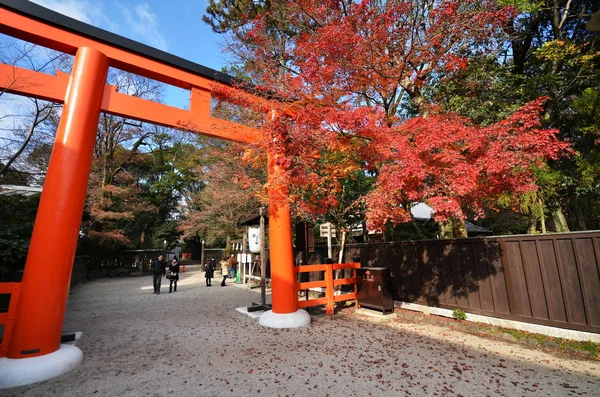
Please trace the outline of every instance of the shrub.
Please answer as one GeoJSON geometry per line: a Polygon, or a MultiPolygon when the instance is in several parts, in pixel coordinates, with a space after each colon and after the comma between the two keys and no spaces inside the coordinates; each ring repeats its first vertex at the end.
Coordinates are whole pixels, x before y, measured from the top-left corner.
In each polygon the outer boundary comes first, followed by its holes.
{"type": "Polygon", "coordinates": [[[461,320],[466,320],[467,316],[467,315],[464,310],[460,309],[455,309],[453,312],[453,318],[460,321],[461,320]]]}
{"type": "Polygon", "coordinates": [[[28,250],[34,222],[39,201],[39,195],[31,197],[21,196],[12,196],[4,195],[0,197],[0,279],[5,279],[5,281],[12,281],[12,277],[15,271],[23,270],[28,250]]]}

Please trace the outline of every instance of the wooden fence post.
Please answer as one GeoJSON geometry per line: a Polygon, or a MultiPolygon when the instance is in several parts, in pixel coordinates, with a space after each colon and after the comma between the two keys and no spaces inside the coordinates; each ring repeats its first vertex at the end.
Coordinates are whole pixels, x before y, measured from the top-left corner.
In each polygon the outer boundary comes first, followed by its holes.
{"type": "Polygon", "coordinates": [[[4,324],[4,330],[3,337],[0,343],[0,357],[7,357],[7,351],[14,325],[14,317],[19,301],[20,283],[18,282],[4,284],[5,288],[0,283],[0,292],[3,294],[9,292],[11,296],[9,305],[8,312],[0,316],[0,324],[4,324]]]}
{"type": "Polygon", "coordinates": [[[333,270],[333,265],[328,263],[327,268],[325,273],[326,285],[326,295],[327,301],[326,310],[326,314],[330,315],[334,315],[334,293],[333,270]]]}

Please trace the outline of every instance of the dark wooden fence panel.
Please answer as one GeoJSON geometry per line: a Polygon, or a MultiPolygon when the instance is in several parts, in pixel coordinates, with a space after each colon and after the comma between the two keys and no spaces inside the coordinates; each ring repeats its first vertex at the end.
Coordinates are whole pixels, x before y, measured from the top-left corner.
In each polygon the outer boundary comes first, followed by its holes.
{"type": "Polygon", "coordinates": [[[491,283],[490,271],[490,267],[486,257],[486,250],[484,245],[480,244],[473,244],[472,246],[475,264],[476,266],[476,272],[475,276],[477,281],[477,287],[479,291],[480,303],[481,309],[485,311],[495,311],[494,301],[491,283]]]}
{"type": "Polygon", "coordinates": [[[506,242],[504,246],[505,253],[503,259],[503,265],[507,282],[507,286],[512,314],[525,317],[531,317],[531,310],[526,281],[520,250],[519,241],[513,242],[506,242]]]}
{"type": "Polygon", "coordinates": [[[437,262],[441,268],[439,272],[443,275],[440,280],[440,285],[438,289],[444,298],[445,304],[449,306],[457,306],[458,304],[456,296],[453,292],[453,283],[444,284],[445,281],[454,279],[452,268],[451,247],[450,245],[438,244],[436,249],[432,249],[439,253],[439,257],[437,258],[437,262]]]}
{"type": "MultiPolygon", "coordinates": [[[[393,290],[394,299],[450,309],[461,308],[469,312],[502,318],[592,332],[600,333],[600,232],[584,232],[534,236],[515,236],[474,239],[440,240],[389,243],[351,244],[345,248],[344,261],[351,261],[353,257],[359,256],[364,267],[389,267],[394,281],[393,290]]],[[[327,247],[317,246],[309,258],[309,263],[321,263],[327,256],[327,247]]],[[[334,259],[340,248],[334,245],[334,259]]]]}
{"type": "Polygon", "coordinates": [[[541,267],[545,293],[547,300],[549,320],[565,324],[567,320],[564,301],[564,289],[559,272],[557,258],[554,247],[553,241],[549,240],[537,241],[537,246],[541,263],[543,264],[541,267]]]}
{"type": "Polygon", "coordinates": [[[585,239],[581,238],[576,238],[575,243],[576,259],[578,264],[582,286],[587,320],[588,324],[595,326],[600,326],[600,280],[597,274],[597,268],[596,255],[594,251],[594,243],[592,238],[585,239]]]}
{"type": "Polygon", "coordinates": [[[497,313],[500,315],[510,315],[511,311],[505,274],[502,262],[502,250],[500,242],[496,240],[485,240],[484,244],[486,253],[486,259],[488,262],[488,267],[490,270],[490,285],[492,290],[492,294],[494,302],[494,309],[493,313],[497,313]]]}
{"type": "Polygon", "coordinates": [[[70,286],[72,287],[81,283],[85,282],[87,278],[87,265],[89,261],[89,256],[76,256],[74,259],[72,271],[71,275],[70,286]]]}
{"type": "Polygon", "coordinates": [[[585,325],[586,320],[582,290],[580,276],[574,253],[574,247],[571,239],[556,239],[557,257],[560,265],[561,273],[561,277],[565,285],[565,304],[567,311],[568,322],[572,324],[585,325]]]}
{"type": "Polygon", "coordinates": [[[540,264],[536,246],[538,241],[523,241],[520,245],[523,261],[528,293],[531,306],[532,315],[534,318],[548,320],[548,310],[546,302],[546,294],[543,287],[544,287],[541,274],[540,264]]]}

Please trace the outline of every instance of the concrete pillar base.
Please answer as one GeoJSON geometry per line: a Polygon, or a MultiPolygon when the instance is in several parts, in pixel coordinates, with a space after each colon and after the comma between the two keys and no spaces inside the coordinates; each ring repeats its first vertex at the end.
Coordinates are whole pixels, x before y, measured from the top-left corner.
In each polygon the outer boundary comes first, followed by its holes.
{"type": "Polygon", "coordinates": [[[80,365],[83,360],[83,354],[81,350],[75,346],[62,344],[58,350],[52,353],[37,357],[17,359],[0,358],[0,389],[3,389],[26,385],[53,378],[64,374],[74,369],[80,365]]]}
{"type": "Polygon", "coordinates": [[[310,324],[311,320],[310,315],[303,309],[298,309],[296,312],[283,314],[275,313],[271,310],[267,311],[260,316],[259,323],[262,326],[273,328],[297,328],[307,326],[310,324]]]}

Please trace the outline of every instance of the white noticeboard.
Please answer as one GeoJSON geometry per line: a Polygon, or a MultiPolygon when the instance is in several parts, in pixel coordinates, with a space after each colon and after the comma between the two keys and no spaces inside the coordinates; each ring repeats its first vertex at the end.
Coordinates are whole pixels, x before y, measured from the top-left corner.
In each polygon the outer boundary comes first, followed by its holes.
{"type": "Polygon", "coordinates": [[[328,237],[329,233],[331,233],[331,237],[335,237],[336,231],[337,233],[335,226],[332,224],[328,222],[320,225],[320,237],[328,237]]]}
{"type": "Polygon", "coordinates": [[[236,258],[238,263],[243,263],[242,258],[242,254],[240,253],[238,253],[236,258]]]}
{"type": "Polygon", "coordinates": [[[258,227],[249,227],[248,232],[248,243],[250,252],[255,253],[259,253],[260,251],[260,228],[258,227]]]}

